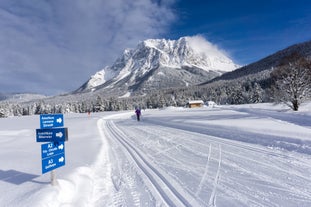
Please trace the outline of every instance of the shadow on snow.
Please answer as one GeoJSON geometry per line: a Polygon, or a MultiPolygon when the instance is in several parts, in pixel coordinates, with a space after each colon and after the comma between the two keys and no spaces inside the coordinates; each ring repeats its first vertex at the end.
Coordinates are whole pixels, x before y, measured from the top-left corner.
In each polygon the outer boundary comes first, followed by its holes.
{"type": "Polygon", "coordinates": [[[38,177],[40,176],[38,175],[36,175],[22,172],[14,170],[10,170],[4,171],[5,170],[0,170],[0,180],[17,185],[23,184],[23,183],[31,181],[31,182],[40,183],[40,182],[32,180],[38,177]]]}

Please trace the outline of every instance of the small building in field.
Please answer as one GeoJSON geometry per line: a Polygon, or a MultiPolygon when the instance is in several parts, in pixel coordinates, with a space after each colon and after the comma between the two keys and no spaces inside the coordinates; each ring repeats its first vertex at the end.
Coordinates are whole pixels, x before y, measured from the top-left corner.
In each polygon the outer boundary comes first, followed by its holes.
{"type": "Polygon", "coordinates": [[[192,101],[188,101],[187,106],[190,108],[194,108],[203,107],[204,103],[202,100],[190,100],[192,101]]]}

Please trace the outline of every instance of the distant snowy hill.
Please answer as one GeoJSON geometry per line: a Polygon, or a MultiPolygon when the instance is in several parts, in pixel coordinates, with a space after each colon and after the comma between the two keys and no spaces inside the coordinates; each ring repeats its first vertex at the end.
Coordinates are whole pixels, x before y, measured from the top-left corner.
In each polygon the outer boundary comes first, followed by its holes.
{"type": "Polygon", "coordinates": [[[146,40],[142,42],[134,49],[126,49],[121,57],[118,58],[112,66],[108,66],[95,74],[74,93],[93,91],[99,90],[109,92],[115,94],[127,96],[132,93],[139,94],[143,94],[149,91],[159,89],[175,87],[182,87],[194,85],[210,80],[222,74],[233,70],[239,67],[226,54],[210,43],[201,37],[197,36],[193,37],[183,37],[177,40],[153,39],[146,40]]]}
{"type": "Polygon", "coordinates": [[[0,93],[0,101],[13,102],[25,102],[34,100],[39,99],[46,98],[46,96],[38,94],[26,93],[0,93]]]}

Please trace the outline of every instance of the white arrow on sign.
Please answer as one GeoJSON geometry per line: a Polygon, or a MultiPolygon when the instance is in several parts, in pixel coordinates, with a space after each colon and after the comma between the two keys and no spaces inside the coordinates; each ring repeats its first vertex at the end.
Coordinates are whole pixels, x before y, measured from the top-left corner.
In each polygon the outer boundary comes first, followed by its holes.
{"type": "Polygon", "coordinates": [[[64,145],[62,144],[58,146],[58,149],[63,150],[64,149],[64,145]]]}
{"type": "Polygon", "coordinates": [[[59,158],[59,162],[64,162],[64,157],[60,157],[62,158],[59,158]]]}
{"type": "Polygon", "coordinates": [[[55,121],[58,123],[62,123],[62,118],[59,118],[55,121]]]}
{"type": "Polygon", "coordinates": [[[63,137],[63,133],[61,132],[57,133],[56,132],[56,137],[62,138],[63,137]]]}

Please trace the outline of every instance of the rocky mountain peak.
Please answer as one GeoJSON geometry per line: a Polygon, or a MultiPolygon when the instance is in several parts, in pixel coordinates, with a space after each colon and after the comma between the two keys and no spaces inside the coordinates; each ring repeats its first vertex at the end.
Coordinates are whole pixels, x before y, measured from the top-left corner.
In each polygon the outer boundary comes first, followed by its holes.
{"type": "MultiPolygon", "coordinates": [[[[108,66],[95,74],[83,85],[75,92],[81,92],[100,89],[117,87],[122,82],[122,90],[133,90],[140,90],[144,85],[144,90],[148,87],[154,88],[154,84],[169,87],[174,87],[176,82],[181,82],[187,85],[192,85],[219,75],[225,72],[231,71],[239,67],[223,52],[214,45],[207,41],[203,37],[197,36],[192,37],[183,37],[177,40],[155,39],[150,39],[140,42],[135,49],[126,49],[120,57],[115,62],[112,66],[108,66]],[[154,77],[160,74],[170,76],[170,80],[174,79],[174,84],[172,82],[166,84],[164,79],[159,76],[156,78],[154,77]],[[186,69],[186,71],[181,71],[186,69]]],[[[176,86],[181,86],[178,83],[176,86]]]]}

